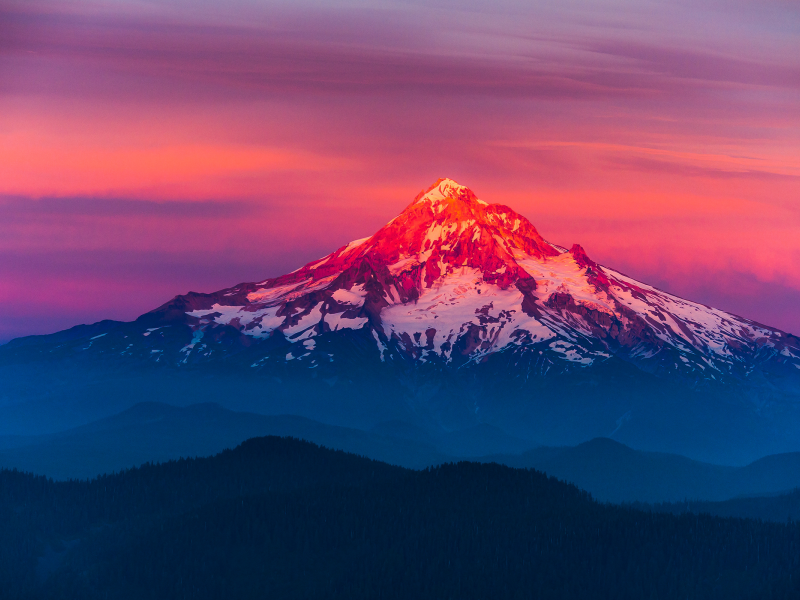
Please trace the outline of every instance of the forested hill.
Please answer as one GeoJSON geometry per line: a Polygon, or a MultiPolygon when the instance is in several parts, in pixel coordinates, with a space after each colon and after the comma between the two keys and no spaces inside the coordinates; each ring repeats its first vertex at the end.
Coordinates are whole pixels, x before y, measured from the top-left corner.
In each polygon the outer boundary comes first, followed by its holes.
{"type": "Polygon", "coordinates": [[[663,514],[595,503],[587,493],[535,471],[466,462],[413,472],[289,438],[259,437],[214,457],[147,466],[85,482],[52,482],[40,477],[8,471],[0,472],[0,586],[4,598],[625,598],[796,598],[800,596],[800,526],[704,516],[663,514]]]}

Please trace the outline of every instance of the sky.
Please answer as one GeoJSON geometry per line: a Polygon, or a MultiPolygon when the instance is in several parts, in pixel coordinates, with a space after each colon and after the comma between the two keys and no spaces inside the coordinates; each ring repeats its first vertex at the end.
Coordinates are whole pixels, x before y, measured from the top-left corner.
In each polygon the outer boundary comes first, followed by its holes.
{"type": "Polygon", "coordinates": [[[329,2],[62,0],[0,0],[0,342],[105,319],[130,320],[187,291],[205,292],[286,273],[353,240],[371,235],[439,177],[451,177],[488,202],[506,204],[529,218],[547,240],[567,247],[579,242],[593,260],[673,293],[800,335],[800,6],[795,0],[640,0],[329,2]]]}

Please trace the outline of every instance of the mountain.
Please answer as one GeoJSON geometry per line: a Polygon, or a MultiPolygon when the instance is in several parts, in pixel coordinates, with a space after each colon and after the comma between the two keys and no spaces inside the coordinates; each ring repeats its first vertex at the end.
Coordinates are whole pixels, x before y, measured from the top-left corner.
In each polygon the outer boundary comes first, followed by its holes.
{"type": "Polygon", "coordinates": [[[770,373],[774,385],[796,386],[795,374],[800,367],[800,339],[717,310],[672,296],[593,262],[578,244],[568,250],[546,242],[527,219],[505,206],[482,202],[468,189],[448,179],[439,181],[373,236],[356,241],[285,276],[253,284],[244,284],[215,293],[180,296],[142,318],[160,327],[175,320],[192,325],[193,340],[168,359],[205,362],[220,343],[227,326],[254,340],[268,338],[278,333],[292,345],[284,360],[301,360],[313,369],[325,356],[314,352],[318,338],[331,331],[369,329],[383,361],[401,357],[421,362],[441,362],[458,368],[500,352],[543,357],[525,361],[540,372],[587,366],[615,355],[645,371],[694,379],[742,379],[770,373]]]}
{"type": "Polygon", "coordinates": [[[474,428],[496,427],[519,439],[549,445],[571,445],[605,435],[642,449],[682,453],[703,460],[744,463],[767,454],[800,450],[800,339],[790,334],[669,294],[593,261],[578,244],[568,249],[546,241],[526,218],[503,205],[486,203],[465,187],[445,178],[419,195],[403,212],[370,237],[353,242],[284,276],[204,294],[192,292],[175,298],[131,323],[105,321],[52,335],[17,339],[0,348],[0,411],[6,434],[51,431],[58,423],[76,425],[111,414],[146,399],[186,405],[210,400],[241,411],[297,414],[332,424],[365,429],[393,419],[413,424],[436,438],[474,428]]]}
{"type": "Polygon", "coordinates": [[[259,437],[215,456],[150,465],[87,481],[56,482],[20,472],[0,471],[0,511],[15,518],[0,520],[0,585],[4,599],[31,598],[197,598],[508,598],[579,599],[607,598],[797,599],[800,589],[798,554],[799,524],[716,518],[706,515],[676,515],[597,503],[584,491],[536,471],[464,462],[414,472],[295,440],[259,437]]]}

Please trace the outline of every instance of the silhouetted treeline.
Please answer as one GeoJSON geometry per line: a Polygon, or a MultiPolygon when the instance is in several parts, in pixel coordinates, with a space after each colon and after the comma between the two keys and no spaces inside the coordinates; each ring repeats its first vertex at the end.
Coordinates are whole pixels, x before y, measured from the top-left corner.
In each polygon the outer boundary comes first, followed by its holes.
{"type": "Polygon", "coordinates": [[[106,598],[601,598],[617,599],[684,598],[800,598],[800,528],[796,525],[688,514],[676,515],[595,503],[585,492],[537,472],[490,464],[460,463],[412,472],[290,439],[257,438],[216,457],[142,467],[89,482],[56,483],[13,472],[0,473],[0,553],[0,585],[9,597],[106,598]]]}
{"type": "Polygon", "coordinates": [[[783,522],[797,520],[800,515],[800,489],[796,489],[783,494],[734,498],[718,502],[689,500],[681,502],[670,502],[650,504],[642,503],[629,503],[630,507],[639,509],[676,514],[690,513],[701,514],[707,514],[723,517],[739,517],[779,522],[783,522]]]}

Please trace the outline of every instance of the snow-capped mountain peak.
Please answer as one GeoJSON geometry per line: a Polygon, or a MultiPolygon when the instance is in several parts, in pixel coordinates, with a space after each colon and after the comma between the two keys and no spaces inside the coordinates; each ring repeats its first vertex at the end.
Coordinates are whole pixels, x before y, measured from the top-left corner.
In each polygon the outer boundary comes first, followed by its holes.
{"type": "Polygon", "coordinates": [[[207,344],[202,336],[223,326],[253,340],[282,339],[299,348],[286,354],[288,360],[307,358],[312,366],[316,343],[340,331],[366,332],[383,361],[396,357],[455,366],[475,364],[500,351],[534,355],[543,370],[564,370],[593,364],[615,356],[653,373],[676,373],[692,379],[747,378],[756,365],[768,361],[779,370],[800,370],[800,345],[795,337],[706,306],[675,297],[594,262],[579,244],[568,250],[545,241],[528,219],[504,205],[483,202],[468,188],[449,179],[441,179],[410,202],[406,209],[372,236],[355,241],[287,275],[210,294],[179,297],[157,310],[156,314],[184,315],[196,334],[181,352],[180,361],[196,361],[207,344]]]}
{"type": "Polygon", "coordinates": [[[418,195],[410,205],[428,202],[435,206],[447,199],[460,201],[467,204],[475,202],[485,205],[488,204],[476,198],[470,189],[448,178],[441,178],[436,182],[427,190],[418,195]]]}
{"type": "Polygon", "coordinates": [[[405,270],[411,263],[417,263],[423,267],[425,284],[429,286],[450,270],[460,267],[479,269],[487,280],[504,288],[521,278],[530,279],[526,272],[520,269],[513,258],[513,252],[518,249],[530,255],[540,257],[557,255],[558,251],[544,241],[531,223],[508,207],[479,200],[471,190],[448,179],[441,179],[420,195],[398,216],[371,237],[362,249],[362,255],[369,255],[392,271],[405,270]]]}

